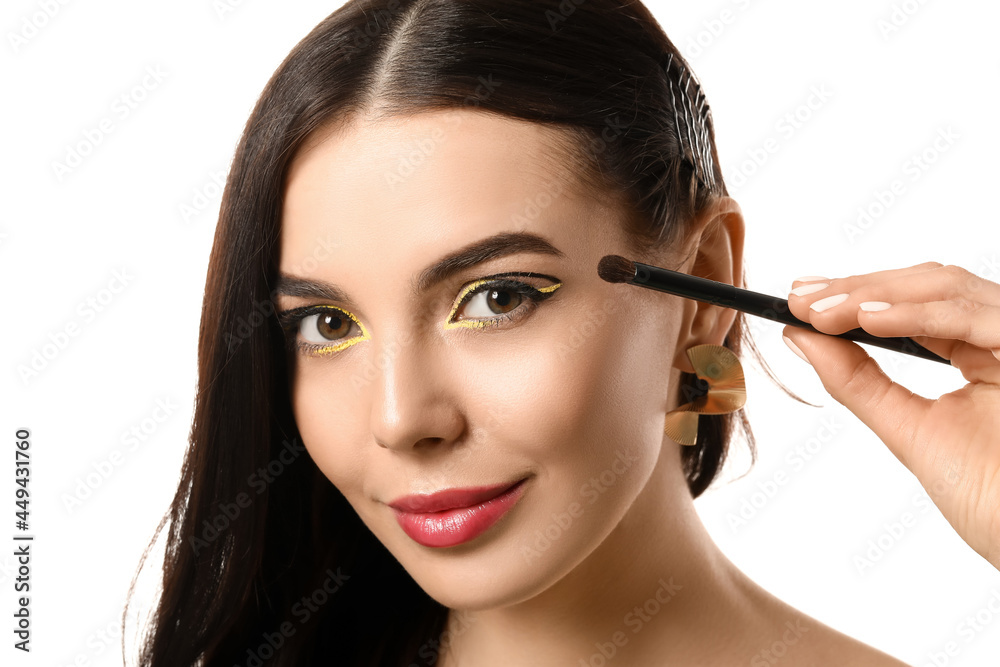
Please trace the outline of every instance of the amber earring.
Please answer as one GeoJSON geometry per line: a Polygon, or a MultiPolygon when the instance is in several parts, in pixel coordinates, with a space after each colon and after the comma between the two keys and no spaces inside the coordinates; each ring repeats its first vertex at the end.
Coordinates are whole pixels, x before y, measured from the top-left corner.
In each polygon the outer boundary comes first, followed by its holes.
{"type": "Polygon", "coordinates": [[[700,414],[727,414],[740,409],[747,401],[743,368],[736,354],[727,347],[713,344],[703,344],[690,347],[685,351],[697,375],[700,392],[685,385],[686,397],[692,400],[666,413],[664,432],[673,440],[683,445],[696,445],[700,414]]]}

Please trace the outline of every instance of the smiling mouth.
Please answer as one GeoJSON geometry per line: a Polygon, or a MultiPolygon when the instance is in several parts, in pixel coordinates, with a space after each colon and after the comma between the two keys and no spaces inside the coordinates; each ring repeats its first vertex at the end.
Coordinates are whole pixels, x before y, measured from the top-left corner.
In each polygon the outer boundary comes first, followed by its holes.
{"type": "Polygon", "coordinates": [[[515,482],[509,482],[488,486],[446,489],[432,494],[414,494],[398,498],[386,504],[395,509],[409,513],[425,513],[438,512],[453,509],[474,507],[484,502],[491,500],[504,493],[528,478],[523,478],[515,482]]]}
{"type": "MultiPolygon", "coordinates": [[[[459,545],[472,540],[484,533],[497,523],[518,501],[525,492],[527,477],[511,485],[504,485],[477,491],[479,495],[492,493],[494,497],[479,502],[471,506],[455,507],[438,511],[405,511],[396,507],[392,508],[398,523],[404,532],[417,543],[427,547],[447,547],[459,545]]],[[[447,500],[450,504],[454,504],[455,500],[447,500]]],[[[438,505],[447,501],[439,500],[438,505]]],[[[448,493],[456,490],[450,490],[442,493],[448,493]]]]}

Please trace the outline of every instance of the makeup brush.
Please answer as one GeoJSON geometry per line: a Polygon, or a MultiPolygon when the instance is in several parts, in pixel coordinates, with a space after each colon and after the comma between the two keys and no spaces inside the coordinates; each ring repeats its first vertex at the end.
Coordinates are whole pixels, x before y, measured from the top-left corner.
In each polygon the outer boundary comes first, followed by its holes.
{"type": "Polygon", "coordinates": [[[744,289],[724,283],[642,263],[632,261],[618,255],[606,255],[599,262],[598,273],[603,280],[612,283],[627,283],[733,309],[789,325],[840,338],[871,345],[950,365],[950,361],[934,353],[907,337],[877,337],[859,327],[840,334],[827,334],[816,329],[809,323],[797,318],[789,311],[786,299],[744,289]]]}

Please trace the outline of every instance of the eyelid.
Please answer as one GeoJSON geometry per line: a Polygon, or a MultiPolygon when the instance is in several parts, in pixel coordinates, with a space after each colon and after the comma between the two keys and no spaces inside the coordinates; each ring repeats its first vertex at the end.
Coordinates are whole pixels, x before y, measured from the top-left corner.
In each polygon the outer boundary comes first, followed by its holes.
{"type": "Polygon", "coordinates": [[[332,354],[340,351],[357,343],[371,338],[370,333],[361,321],[348,311],[336,306],[323,304],[295,308],[278,313],[278,318],[282,328],[285,332],[288,346],[294,349],[302,349],[315,356],[332,354]],[[309,342],[299,342],[299,327],[305,318],[331,310],[342,313],[359,327],[361,335],[334,341],[327,345],[321,345],[309,342]]]}
{"type": "MultiPolygon", "coordinates": [[[[340,307],[327,304],[318,304],[298,307],[282,311],[277,314],[281,327],[285,332],[289,347],[296,350],[301,349],[313,356],[328,355],[342,350],[356,343],[370,339],[370,334],[361,321],[348,311],[340,307]],[[363,334],[324,345],[299,341],[299,328],[303,319],[311,315],[330,310],[341,312],[357,325],[363,334]]],[[[469,294],[486,284],[505,284],[524,293],[526,288],[532,293],[526,295],[537,303],[550,297],[554,291],[561,287],[562,283],[552,276],[529,272],[508,272],[488,276],[475,280],[462,289],[444,325],[445,330],[456,327],[475,328],[483,327],[494,320],[489,319],[461,320],[456,322],[450,321],[455,313],[465,302],[469,294]],[[527,283],[506,279],[514,276],[537,277],[555,281],[555,284],[542,288],[537,288],[527,283]]]]}
{"type": "MultiPolygon", "coordinates": [[[[542,288],[537,288],[524,282],[505,279],[509,276],[539,276],[540,274],[513,272],[478,279],[463,288],[445,322],[442,328],[449,329],[458,327],[473,328],[481,328],[494,321],[490,318],[453,321],[453,316],[468,300],[469,295],[480,290],[483,285],[496,284],[520,292],[536,303],[548,298],[554,291],[562,286],[561,282],[542,288]]],[[[557,280],[546,276],[542,276],[553,280],[557,280]]]]}

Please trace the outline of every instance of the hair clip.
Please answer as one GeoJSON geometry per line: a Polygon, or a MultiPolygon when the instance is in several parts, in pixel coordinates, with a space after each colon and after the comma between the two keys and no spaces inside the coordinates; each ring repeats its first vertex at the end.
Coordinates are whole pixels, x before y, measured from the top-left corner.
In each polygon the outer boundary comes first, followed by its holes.
{"type": "Polygon", "coordinates": [[[708,125],[711,121],[711,112],[699,82],[692,72],[678,59],[676,66],[676,82],[670,70],[674,62],[673,53],[668,55],[664,70],[667,76],[676,130],[683,157],[693,168],[696,176],[707,188],[715,188],[714,163],[712,157],[710,136],[708,125]]]}

